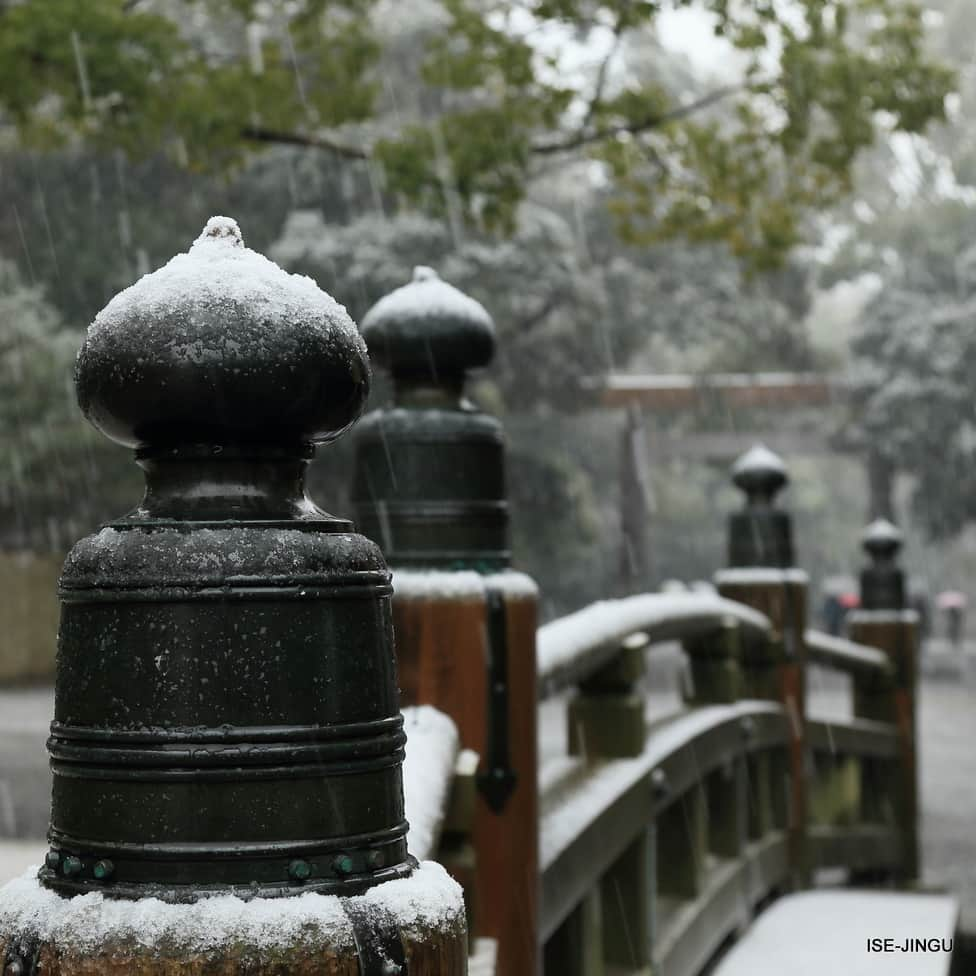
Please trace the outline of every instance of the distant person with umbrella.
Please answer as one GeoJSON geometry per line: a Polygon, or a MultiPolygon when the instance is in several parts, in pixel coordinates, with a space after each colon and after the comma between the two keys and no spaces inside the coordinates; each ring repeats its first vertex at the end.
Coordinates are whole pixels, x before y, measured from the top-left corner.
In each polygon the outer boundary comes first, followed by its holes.
{"type": "Polygon", "coordinates": [[[968,599],[964,593],[956,590],[947,590],[938,594],[936,598],[937,608],[946,612],[947,634],[948,640],[952,646],[957,648],[961,646],[963,626],[963,618],[968,599]]]}
{"type": "Polygon", "coordinates": [[[839,595],[838,600],[841,612],[841,630],[843,631],[846,626],[847,615],[853,610],[858,609],[860,605],[860,598],[858,593],[854,592],[844,592],[839,595]]]}

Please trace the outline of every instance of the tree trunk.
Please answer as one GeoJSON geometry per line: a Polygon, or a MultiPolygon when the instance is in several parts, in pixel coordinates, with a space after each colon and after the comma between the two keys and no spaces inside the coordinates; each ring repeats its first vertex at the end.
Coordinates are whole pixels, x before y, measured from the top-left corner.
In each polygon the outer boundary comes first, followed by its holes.
{"type": "Polygon", "coordinates": [[[651,491],[643,414],[638,405],[630,405],[621,437],[620,496],[620,512],[622,541],[620,559],[620,584],[623,593],[630,593],[648,590],[651,586],[652,568],[650,550],[650,507],[651,491]]]}
{"type": "Polygon", "coordinates": [[[868,522],[883,518],[896,523],[893,500],[895,471],[893,464],[880,452],[873,448],[869,448],[866,461],[869,495],[868,522]]]}

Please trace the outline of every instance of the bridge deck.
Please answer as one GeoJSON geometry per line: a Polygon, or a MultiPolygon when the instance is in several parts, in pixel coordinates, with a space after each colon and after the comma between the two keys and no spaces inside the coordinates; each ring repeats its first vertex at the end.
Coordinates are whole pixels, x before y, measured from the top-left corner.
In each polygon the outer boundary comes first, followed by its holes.
{"type": "Polygon", "coordinates": [[[792,976],[821,976],[834,973],[846,976],[944,976],[950,972],[952,942],[958,917],[958,902],[950,896],[846,890],[804,892],[782,898],[760,914],[715,970],[714,976],[779,976],[786,971],[792,976]]]}

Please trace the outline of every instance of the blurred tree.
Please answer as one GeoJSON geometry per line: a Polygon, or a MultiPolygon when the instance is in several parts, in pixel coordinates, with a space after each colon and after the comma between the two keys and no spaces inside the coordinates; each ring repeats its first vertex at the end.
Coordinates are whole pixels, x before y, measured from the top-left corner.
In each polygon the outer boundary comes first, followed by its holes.
{"type": "Polygon", "coordinates": [[[236,166],[252,148],[270,143],[308,146],[371,165],[388,190],[482,227],[512,230],[528,184],[544,170],[584,155],[601,161],[613,177],[613,210],[627,239],[644,242],[683,234],[696,241],[724,241],[754,268],[775,267],[804,234],[804,215],[837,199],[849,188],[852,163],[884,131],[918,132],[941,116],[953,76],[926,54],[922,5],[908,0],[759,0],[746,4],[725,0],[445,0],[408,4],[398,0],[298,0],[288,5],[250,0],[36,0],[0,5],[0,111],[27,147],[47,148],[75,143],[139,155],[165,147],[189,168],[218,170],[236,166]],[[667,10],[697,7],[710,17],[736,68],[720,84],[684,90],[660,77],[615,69],[622,48],[667,10]],[[420,58],[397,47],[397,23],[422,19],[427,38],[420,58]],[[593,72],[572,71],[560,51],[574,45],[604,52],[593,72]],[[388,72],[415,71],[414,84],[390,86],[388,72]]]}
{"type": "Polygon", "coordinates": [[[472,237],[456,242],[444,221],[410,213],[391,217],[366,216],[343,227],[328,227],[317,210],[292,212],[269,254],[284,267],[311,275],[358,319],[385,293],[407,282],[416,263],[434,265],[444,278],[489,306],[499,330],[498,352],[490,373],[495,392],[482,388],[496,409],[519,411],[540,407],[570,409],[580,405],[585,377],[603,374],[610,366],[607,349],[609,341],[624,359],[647,337],[645,318],[607,321],[608,297],[600,268],[584,268],[578,260],[575,241],[569,226],[556,213],[529,203],[522,205],[515,234],[507,239],[472,237]]]}
{"type": "Polygon", "coordinates": [[[976,517],[976,501],[969,487],[976,478],[976,403],[972,391],[976,367],[976,237],[976,208],[961,202],[943,201],[939,208],[923,203],[903,214],[907,239],[901,243],[897,265],[889,270],[878,296],[865,308],[861,330],[854,342],[856,384],[855,415],[857,434],[891,471],[905,471],[914,477],[912,506],[919,523],[935,538],[952,538],[976,517]],[[910,233],[908,226],[925,220],[926,234],[910,233]]]}
{"type": "MultiPolygon", "coordinates": [[[[485,303],[496,321],[499,341],[496,362],[471,387],[484,408],[506,415],[514,548],[518,564],[546,583],[548,613],[564,611],[607,594],[608,581],[615,577],[621,542],[615,493],[619,461],[618,417],[583,413],[594,401],[594,387],[586,381],[634,361],[665,371],[676,363],[688,364],[691,350],[698,351],[700,367],[799,369],[810,365],[810,353],[790,308],[806,306],[806,278],[791,269],[745,283],[730,256],[716,246],[678,245],[635,248],[615,240],[599,195],[565,197],[551,186],[546,206],[522,203],[515,234],[502,240],[470,235],[456,241],[446,220],[413,214],[365,216],[343,226],[330,226],[317,210],[294,210],[268,253],[285,268],[312,276],[360,318],[378,298],[409,280],[414,264],[432,264],[451,282],[485,303]]],[[[314,485],[320,497],[341,503],[348,478],[340,443],[315,466],[314,485]]],[[[669,543],[667,551],[654,553],[673,576],[689,559],[675,560],[680,547],[669,543]]],[[[385,398],[379,382],[374,403],[385,398]]],[[[705,548],[692,552],[704,561],[705,548]]]]}
{"type": "MultiPolygon", "coordinates": [[[[95,494],[119,500],[118,489],[138,481],[137,474],[119,478],[119,462],[126,452],[100,449],[94,435],[83,430],[74,400],[71,369],[80,340],[78,333],[64,330],[55,309],[45,299],[40,288],[24,283],[12,262],[0,259],[0,416],[0,428],[5,432],[0,441],[0,542],[11,547],[59,550],[78,534],[78,528],[87,524],[95,494]],[[70,498],[65,498],[68,483],[71,487],[70,498]]],[[[132,508],[132,494],[123,505],[132,508]]]]}
{"type": "Polygon", "coordinates": [[[367,182],[329,158],[307,150],[284,147],[270,150],[255,157],[229,180],[222,175],[190,173],[160,154],[132,162],[119,152],[106,155],[88,151],[9,153],[0,155],[0,179],[9,205],[0,206],[0,252],[18,261],[23,273],[45,284],[47,298],[59,309],[65,322],[77,328],[87,324],[116,292],[186,248],[213,213],[230,213],[240,220],[248,246],[263,252],[279,233],[286,213],[296,207],[314,207],[331,223],[348,221],[369,199],[367,182]]]}
{"type": "Polygon", "coordinates": [[[973,318],[976,308],[976,146],[972,136],[976,113],[976,76],[971,59],[976,33],[968,0],[932,0],[926,12],[931,48],[950,66],[958,67],[958,89],[948,101],[950,125],[933,126],[926,138],[905,136],[875,145],[856,168],[855,191],[848,206],[836,212],[843,240],[826,265],[820,282],[871,282],[870,295],[851,341],[855,392],[846,438],[862,449],[867,462],[871,514],[895,516],[894,479],[899,472],[912,476],[911,503],[916,522],[933,539],[953,538],[976,517],[976,508],[965,488],[976,475],[976,420],[970,391],[976,358],[973,318]]]}

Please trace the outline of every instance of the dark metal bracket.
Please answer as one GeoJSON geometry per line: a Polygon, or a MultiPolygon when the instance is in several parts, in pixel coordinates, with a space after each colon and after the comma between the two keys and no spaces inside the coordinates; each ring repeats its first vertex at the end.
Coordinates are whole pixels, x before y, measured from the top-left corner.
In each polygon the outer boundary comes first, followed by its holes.
{"type": "Polygon", "coordinates": [[[399,928],[392,920],[385,920],[375,912],[349,902],[345,902],[345,911],[352,924],[361,976],[409,976],[409,969],[399,928]]]}
{"type": "Polygon", "coordinates": [[[38,972],[40,945],[36,935],[15,936],[8,942],[0,971],[6,976],[35,976],[38,972]]]}
{"type": "Polygon", "coordinates": [[[506,605],[501,591],[488,586],[486,590],[486,621],[488,660],[486,768],[478,774],[477,785],[489,806],[496,814],[501,813],[517,784],[517,773],[511,768],[509,726],[508,641],[506,605]]]}

